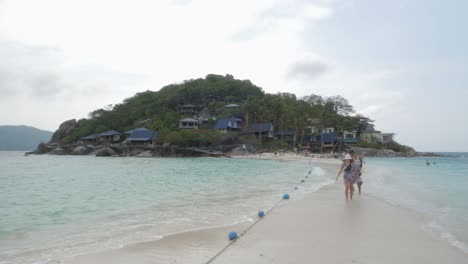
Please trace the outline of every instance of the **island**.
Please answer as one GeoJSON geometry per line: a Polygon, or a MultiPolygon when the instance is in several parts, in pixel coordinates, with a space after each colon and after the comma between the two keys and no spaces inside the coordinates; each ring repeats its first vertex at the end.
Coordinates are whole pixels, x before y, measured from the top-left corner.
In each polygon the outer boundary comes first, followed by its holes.
{"type": "Polygon", "coordinates": [[[352,148],[368,156],[401,157],[432,155],[432,153],[419,153],[410,147],[397,143],[394,138],[395,133],[378,131],[374,127],[372,119],[356,112],[346,99],[341,96],[325,97],[313,94],[299,98],[293,93],[267,93],[250,81],[236,79],[231,75],[209,74],[204,78],[186,80],[180,83],[168,85],[157,91],[145,91],[126,99],[121,103],[96,110],[90,113],[88,118],[78,120],[74,119],[63,122],[49,141],[39,144],[36,150],[26,154],[83,155],[105,156],[172,157],[197,156],[226,156],[268,152],[280,154],[289,151],[306,155],[323,154],[335,156],[352,148]]]}

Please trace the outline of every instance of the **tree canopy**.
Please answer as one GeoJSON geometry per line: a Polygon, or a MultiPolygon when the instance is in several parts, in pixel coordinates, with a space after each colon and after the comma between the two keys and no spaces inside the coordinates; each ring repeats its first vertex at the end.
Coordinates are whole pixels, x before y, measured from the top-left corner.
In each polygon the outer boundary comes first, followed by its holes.
{"type": "Polygon", "coordinates": [[[324,97],[313,94],[300,98],[290,93],[279,93],[273,94],[265,93],[262,88],[258,87],[248,80],[239,80],[230,75],[220,75],[210,74],[203,78],[187,80],[177,84],[171,84],[163,87],[158,91],[144,91],[126,99],[121,104],[111,105],[91,112],[88,118],[79,121],[79,128],[74,130],[65,141],[70,142],[91,134],[96,134],[111,129],[123,132],[142,126],[152,129],[159,130],[160,141],[178,142],[177,135],[189,138],[193,141],[200,140],[205,145],[219,143],[220,137],[214,135],[212,131],[204,130],[194,133],[177,131],[178,123],[181,118],[191,117],[199,112],[204,108],[208,108],[217,119],[221,118],[236,117],[242,118],[246,123],[263,122],[271,122],[276,130],[291,130],[296,132],[300,141],[307,133],[306,128],[311,126],[334,127],[340,130],[357,131],[358,133],[364,129],[366,123],[373,122],[370,118],[357,114],[347,100],[340,96],[324,97]],[[193,105],[194,112],[185,112],[179,110],[186,105],[193,105]],[[225,108],[226,104],[238,104],[240,108],[225,108]]]}

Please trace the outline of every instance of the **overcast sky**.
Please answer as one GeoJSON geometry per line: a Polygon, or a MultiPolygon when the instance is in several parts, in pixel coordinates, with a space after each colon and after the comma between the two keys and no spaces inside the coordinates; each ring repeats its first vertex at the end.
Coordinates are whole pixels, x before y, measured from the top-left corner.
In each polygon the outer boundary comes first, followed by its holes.
{"type": "Polygon", "coordinates": [[[468,1],[404,0],[381,1],[369,0],[240,0],[233,1],[213,0],[135,0],[131,1],[107,0],[81,0],[77,1],[57,0],[0,0],[0,125],[16,125],[23,124],[54,131],[63,120],[87,117],[88,113],[109,104],[116,104],[140,91],[157,90],[165,85],[193,78],[205,77],[208,73],[231,74],[240,79],[249,79],[269,93],[288,92],[301,96],[313,93],[327,96],[342,95],[360,112],[373,118],[378,130],[397,133],[396,140],[422,151],[468,151],[468,118],[463,115],[468,95],[468,31],[466,15],[468,1]]]}

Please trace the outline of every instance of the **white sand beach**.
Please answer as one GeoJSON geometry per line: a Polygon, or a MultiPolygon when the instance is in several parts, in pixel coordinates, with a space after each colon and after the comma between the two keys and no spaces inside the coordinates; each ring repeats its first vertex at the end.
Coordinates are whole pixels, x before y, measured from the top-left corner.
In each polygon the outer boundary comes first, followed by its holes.
{"type": "MultiPolygon", "coordinates": [[[[306,156],[302,154],[298,154],[291,152],[287,152],[280,155],[279,153],[275,154],[270,152],[266,152],[261,154],[248,154],[244,155],[232,156],[234,158],[247,158],[251,159],[270,160],[294,161],[306,161],[310,163],[313,162],[318,165],[323,164],[339,164],[340,160],[335,157],[335,155],[327,154],[313,154],[309,156],[306,156]]],[[[341,157],[342,156],[336,153],[337,157],[341,157]]]]}
{"type": "MultiPolygon", "coordinates": [[[[344,199],[342,181],[327,186],[316,192],[308,194],[302,199],[284,201],[263,219],[210,263],[365,263],[425,263],[468,263],[468,255],[451,246],[447,242],[432,236],[422,229],[422,225],[427,219],[423,215],[391,205],[379,199],[364,194],[349,202],[344,199]]],[[[188,232],[167,236],[158,241],[143,243],[101,253],[78,256],[63,260],[66,263],[205,263],[228,244],[228,232],[233,230],[242,233],[252,222],[241,225],[188,232]]],[[[336,160],[324,162],[312,161],[325,169],[332,178],[336,171],[336,160]]]]}

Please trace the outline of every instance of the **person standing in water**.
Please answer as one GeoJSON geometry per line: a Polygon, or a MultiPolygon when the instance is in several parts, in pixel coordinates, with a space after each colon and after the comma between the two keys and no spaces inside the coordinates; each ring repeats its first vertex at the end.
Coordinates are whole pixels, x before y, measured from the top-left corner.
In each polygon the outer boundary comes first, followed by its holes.
{"type": "Polygon", "coordinates": [[[353,165],[354,179],[353,184],[356,183],[358,188],[358,193],[361,194],[361,189],[363,182],[362,178],[361,177],[362,173],[361,172],[362,164],[363,160],[362,160],[361,156],[359,156],[360,164],[357,164],[356,153],[352,149],[349,153],[352,158],[351,163],[353,163],[353,165]]]}
{"type": "Polygon", "coordinates": [[[346,200],[351,199],[351,201],[353,197],[353,193],[354,171],[352,161],[351,163],[352,157],[348,154],[346,154],[345,157],[344,161],[337,175],[336,180],[337,182],[341,173],[344,171],[344,176],[343,176],[345,187],[345,194],[346,200]]]}
{"type": "Polygon", "coordinates": [[[360,154],[359,157],[359,164],[361,171],[363,167],[363,164],[365,164],[364,158],[364,154],[360,154]]]}

